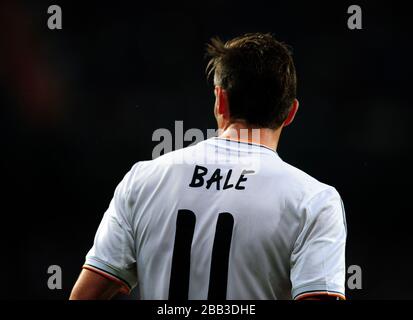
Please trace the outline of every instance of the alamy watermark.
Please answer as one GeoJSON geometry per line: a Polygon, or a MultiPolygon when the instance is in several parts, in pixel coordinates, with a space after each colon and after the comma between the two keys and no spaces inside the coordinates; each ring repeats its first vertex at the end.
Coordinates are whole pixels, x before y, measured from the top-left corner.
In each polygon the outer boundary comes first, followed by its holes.
{"type": "Polygon", "coordinates": [[[352,5],[348,7],[347,12],[347,13],[351,15],[349,16],[347,21],[347,25],[350,30],[361,30],[362,28],[362,10],[360,6],[356,5],[352,5]]]}
{"type": "MultiPolygon", "coordinates": [[[[350,5],[347,10],[347,13],[351,15],[347,18],[347,25],[350,30],[362,30],[362,8],[358,5],[350,5]]],[[[47,13],[50,15],[47,21],[47,25],[50,30],[57,30],[55,29],[62,30],[62,8],[58,5],[50,5],[47,10],[47,13]]]]}
{"type": "Polygon", "coordinates": [[[56,265],[52,265],[48,267],[47,272],[50,275],[47,281],[47,285],[50,290],[61,290],[62,288],[62,270],[60,266],[56,265]]]}
{"type": "Polygon", "coordinates": [[[348,277],[346,282],[347,288],[347,289],[352,290],[361,290],[362,288],[362,270],[360,266],[358,265],[350,265],[347,270],[347,273],[348,277]]]}
{"type": "MultiPolygon", "coordinates": [[[[346,285],[347,289],[352,290],[361,290],[363,286],[362,285],[362,268],[358,265],[350,265],[347,269],[347,276],[346,285]]],[[[47,285],[50,290],[62,290],[62,268],[58,265],[52,265],[48,267],[47,272],[49,275],[47,282],[47,285]]]]}
{"type": "MultiPolygon", "coordinates": [[[[229,152],[218,152],[218,146],[211,147],[211,152],[199,153],[197,149],[187,149],[187,152],[180,152],[170,155],[167,159],[168,163],[181,164],[214,164],[218,163],[235,164],[239,164],[247,166],[252,169],[257,169],[260,164],[260,153],[256,152],[254,157],[248,157],[248,151],[253,152],[255,147],[260,145],[261,129],[240,129],[239,130],[231,129],[225,131],[226,135],[230,137],[229,139],[220,139],[219,145],[229,152]],[[234,144],[234,141],[240,141],[245,143],[234,144]],[[247,153],[239,152],[242,150],[247,151],[247,153]],[[254,141],[250,144],[248,141],[254,141]]],[[[183,121],[175,121],[174,126],[174,133],[165,128],[160,128],[154,131],[152,135],[152,141],[157,142],[152,151],[152,159],[155,159],[172,151],[178,150],[184,148],[184,142],[190,142],[189,146],[192,146],[207,139],[220,136],[223,130],[218,129],[207,129],[205,135],[202,130],[195,128],[191,128],[185,131],[183,127],[183,121]]]]}
{"type": "Polygon", "coordinates": [[[47,25],[50,30],[61,29],[62,29],[62,10],[60,6],[56,5],[52,5],[48,7],[47,13],[50,14],[50,15],[47,21],[47,25]]]}

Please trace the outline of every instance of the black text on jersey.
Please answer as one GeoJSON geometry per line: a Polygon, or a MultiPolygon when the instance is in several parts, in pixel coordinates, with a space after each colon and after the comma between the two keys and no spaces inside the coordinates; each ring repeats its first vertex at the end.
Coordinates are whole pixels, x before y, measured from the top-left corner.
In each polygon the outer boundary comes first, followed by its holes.
{"type": "Polygon", "coordinates": [[[215,169],[211,176],[207,180],[206,178],[208,175],[208,168],[202,166],[196,165],[194,171],[189,187],[197,188],[198,187],[203,187],[205,183],[206,189],[210,189],[213,184],[215,184],[217,190],[221,190],[221,180],[223,180],[222,190],[233,188],[237,190],[244,190],[246,185],[240,185],[248,180],[244,175],[250,174],[255,172],[251,170],[243,170],[236,181],[230,178],[233,172],[230,168],[226,174],[221,175],[221,169],[219,168],[215,169]]]}

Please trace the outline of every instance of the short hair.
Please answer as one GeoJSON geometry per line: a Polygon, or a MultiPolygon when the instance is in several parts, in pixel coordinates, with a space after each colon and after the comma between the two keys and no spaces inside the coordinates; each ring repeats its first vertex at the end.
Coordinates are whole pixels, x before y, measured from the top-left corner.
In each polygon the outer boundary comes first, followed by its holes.
{"type": "Polygon", "coordinates": [[[291,106],[296,96],[296,72],[291,53],[287,45],[276,40],[271,34],[249,33],[230,40],[225,43],[218,38],[212,38],[207,47],[207,55],[210,59],[206,70],[208,79],[212,73],[214,77],[214,84],[222,87],[228,94],[230,117],[232,121],[243,119],[248,125],[258,127],[275,129],[281,126],[287,117],[291,106]]]}

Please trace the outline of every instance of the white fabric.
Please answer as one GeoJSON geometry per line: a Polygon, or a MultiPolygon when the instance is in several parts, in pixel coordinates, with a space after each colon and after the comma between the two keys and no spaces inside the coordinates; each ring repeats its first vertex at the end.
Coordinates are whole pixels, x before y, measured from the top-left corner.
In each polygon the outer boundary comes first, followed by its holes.
{"type": "Polygon", "coordinates": [[[120,183],[98,229],[93,246],[87,255],[86,262],[123,280],[131,287],[138,285],[141,299],[168,299],[172,260],[178,210],[187,209],[195,212],[196,222],[191,251],[189,299],[207,299],[212,250],[218,214],[222,212],[229,212],[235,218],[230,249],[226,299],[292,299],[304,293],[314,291],[338,292],[344,296],[346,227],[343,206],[338,192],[332,187],[322,183],[281,160],[277,153],[262,146],[216,138],[212,138],[190,147],[169,153],[154,160],[138,162],[120,183]],[[207,168],[208,172],[203,178],[205,182],[202,187],[190,187],[196,165],[207,168]],[[220,190],[214,182],[207,190],[206,181],[218,167],[221,171],[220,190]],[[234,187],[223,190],[227,174],[231,168],[232,173],[228,183],[234,187]],[[239,189],[234,188],[243,171],[245,181],[241,181],[239,189]]]}

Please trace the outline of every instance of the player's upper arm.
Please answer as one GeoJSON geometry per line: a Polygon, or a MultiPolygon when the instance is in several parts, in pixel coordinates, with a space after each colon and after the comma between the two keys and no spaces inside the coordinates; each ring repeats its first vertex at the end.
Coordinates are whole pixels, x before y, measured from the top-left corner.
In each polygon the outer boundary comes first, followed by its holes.
{"type": "Polygon", "coordinates": [[[297,238],[291,257],[291,271],[292,295],[294,299],[314,298],[323,296],[334,297],[345,299],[345,246],[347,233],[344,209],[341,199],[337,191],[333,188],[328,188],[315,196],[306,203],[303,214],[303,226],[301,231],[297,238]]]}
{"type": "Polygon", "coordinates": [[[107,300],[113,297],[122,290],[122,284],[105,277],[102,275],[94,272],[87,269],[83,269],[72,291],[70,296],[70,300],[107,300]]]}

